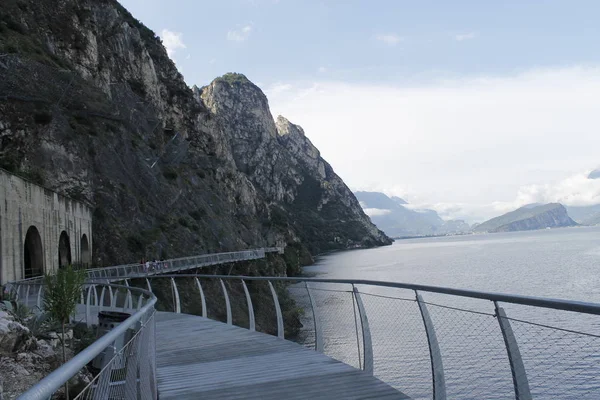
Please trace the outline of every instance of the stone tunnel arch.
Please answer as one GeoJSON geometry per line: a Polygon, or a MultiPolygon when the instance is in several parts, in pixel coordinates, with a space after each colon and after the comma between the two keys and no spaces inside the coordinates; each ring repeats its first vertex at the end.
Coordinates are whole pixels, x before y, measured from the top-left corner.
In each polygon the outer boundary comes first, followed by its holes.
{"type": "Polygon", "coordinates": [[[81,263],[83,267],[88,268],[90,267],[90,262],[91,256],[90,258],[89,244],[88,239],[86,234],[83,234],[81,238],[80,244],[81,254],[81,263]]]}
{"type": "Polygon", "coordinates": [[[29,278],[43,275],[44,271],[44,256],[41,238],[38,229],[34,226],[30,226],[27,231],[25,239],[24,250],[24,277],[29,278]]]}
{"type": "Polygon", "coordinates": [[[70,240],[68,235],[66,231],[62,231],[60,235],[59,242],[59,253],[58,251],[59,262],[58,264],[60,268],[71,264],[71,251],[70,240]]]}

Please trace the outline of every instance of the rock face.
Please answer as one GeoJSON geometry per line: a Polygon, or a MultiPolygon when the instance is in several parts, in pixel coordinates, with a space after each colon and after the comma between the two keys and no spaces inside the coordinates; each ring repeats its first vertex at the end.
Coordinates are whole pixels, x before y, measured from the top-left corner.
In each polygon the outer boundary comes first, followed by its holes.
{"type": "Polygon", "coordinates": [[[27,345],[30,335],[29,329],[13,319],[7,312],[0,311],[0,357],[12,355],[19,350],[27,345]]]}
{"type": "Polygon", "coordinates": [[[0,311],[0,397],[4,400],[14,399],[36,383],[59,365],[59,357],[56,349],[49,345],[46,341],[33,338],[28,328],[18,322],[8,313],[0,311]]]}
{"type": "Polygon", "coordinates": [[[238,169],[244,172],[259,191],[267,198],[278,202],[277,206],[271,207],[271,212],[277,214],[279,219],[285,219],[285,224],[294,231],[313,253],[336,248],[350,248],[390,243],[388,238],[380,231],[375,228],[364,214],[358,202],[350,190],[321,156],[318,150],[305,135],[303,129],[279,115],[275,123],[269,110],[267,98],[261,90],[240,74],[228,74],[215,80],[202,90],[195,88],[196,97],[200,99],[215,116],[232,146],[233,159],[238,169]]]}
{"type": "Polygon", "coordinates": [[[108,265],[155,257],[164,258],[253,247],[291,244],[313,254],[334,249],[389,244],[390,240],[373,226],[350,191],[322,158],[300,128],[281,118],[274,122],[264,93],[240,74],[227,74],[201,89],[189,89],[154,33],[134,18],[115,0],[4,0],[0,12],[0,53],[8,55],[0,59],[0,166],[61,193],[94,205],[94,265],[108,265]]]}
{"type": "Polygon", "coordinates": [[[506,232],[513,231],[532,230],[548,228],[574,226],[578,224],[570,218],[564,206],[558,203],[551,203],[541,206],[526,206],[487,221],[474,228],[475,232],[506,232]]]}

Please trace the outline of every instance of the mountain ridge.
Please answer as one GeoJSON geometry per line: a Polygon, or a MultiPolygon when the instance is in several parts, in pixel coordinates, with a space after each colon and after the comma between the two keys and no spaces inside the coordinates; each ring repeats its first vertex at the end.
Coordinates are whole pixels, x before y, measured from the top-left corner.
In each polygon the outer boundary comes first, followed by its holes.
{"type": "Polygon", "coordinates": [[[296,249],[303,263],[310,263],[310,255],[329,250],[389,244],[391,240],[373,226],[350,191],[328,165],[291,125],[281,120],[279,132],[263,92],[242,74],[225,74],[201,89],[190,89],[162,45],[159,37],[135,18],[115,0],[41,1],[5,0],[0,11],[0,53],[6,54],[0,65],[0,166],[77,200],[94,205],[94,265],[107,265],[154,257],[165,258],[254,247],[285,246],[296,249]]]}
{"type": "Polygon", "coordinates": [[[484,222],[474,228],[474,232],[488,232],[490,233],[541,229],[545,228],[574,226],[578,224],[568,216],[566,208],[561,203],[550,203],[545,205],[535,206],[527,205],[507,213],[484,222]]]}

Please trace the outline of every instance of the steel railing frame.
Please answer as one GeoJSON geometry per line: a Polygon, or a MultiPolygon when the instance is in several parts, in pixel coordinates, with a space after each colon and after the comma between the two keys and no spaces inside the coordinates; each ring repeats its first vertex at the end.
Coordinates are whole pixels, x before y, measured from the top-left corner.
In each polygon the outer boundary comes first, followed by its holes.
{"type": "Polygon", "coordinates": [[[240,280],[245,290],[249,315],[254,319],[253,305],[246,287],[246,281],[267,281],[273,298],[277,320],[277,337],[284,339],[284,326],[280,305],[272,282],[304,283],[308,295],[315,326],[315,350],[323,352],[323,340],[318,311],[309,284],[324,283],[351,285],[353,298],[357,305],[364,348],[360,364],[362,369],[369,374],[373,375],[373,352],[368,317],[357,285],[413,290],[420,311],[427,337],[431,366],[433,400],[446,400],[446,391],[442,356],[436,335],[435,328],[428,311],[427,304],[421,296],[420,292],[426,292],[485,300],[492,302],[504,341],[513,380],[514,395],[517,400],[528,400],[532,398],[525,368],[522,361],[518,345],[505,310],[497,304],[498,302],[596,315],[600,315],[600,304],[584,302],[477,291],[406,283],[351,279],[305,278],[301,277],[278,277],[184,274],[167,275],[145,277],[150,288],[149,279],[169,278],[171,282],[173,293],[177,293],[174,312],[181,313],[175,278],[194,278],[202,300],[202,314],[206,317],[206,300],[199,279],[218,280],[222,288],[227,310],[227,324],[232,324],[230,301],[224,281],[240,280]]]}
{"type": "MultiPolygon", "coordinates": [[[[124,289],[129,293],[134,292],[142,296],[147,296],[146,304],[142,306],[131,316],[87,347],[70,360],[41,380],[26,392],[19,396],[17,400],[47,400],[68,381],[86,366],[92,360],[106,349],[110,347],[130,329],[155,329],[144,324],[144,318],[151,321],[151,325],[155,323],[153,316],[157,299],[152,292],[143,289],[108,283],[98,282],[97,285],[104,285],[116,289],[124,289]]],[[[152,376],[156,377],[156,371],[150,371],[152,376]]],[[[156,379],[151,383],[156,387],[156,379]]],[[[88,296],[88,301],[86,305],[89,305],[90,299],[88,296]]],[[[156,357],[153,353],[150,357],[156,357]]],[[[153,364],[155,369],[156,364],[155,361],[153,364]]],[[[30,283],[21,283],[25,285],[30,283]]]]}

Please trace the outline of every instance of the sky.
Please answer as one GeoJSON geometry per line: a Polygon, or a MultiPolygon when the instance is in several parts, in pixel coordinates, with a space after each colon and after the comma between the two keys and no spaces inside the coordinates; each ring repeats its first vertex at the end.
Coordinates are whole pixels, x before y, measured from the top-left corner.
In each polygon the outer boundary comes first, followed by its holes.
{"type": "Polygon", "coordinates": [[[163,43],[189,85],[203,86],[226,72],[241,72],[266,92],[274,118],[280,113],[301,127],[346,183],[354,190],[374,190],[403,197],[415,207],[435,208],[443,218],[462,218],[475,223],[528,203],[559,201],[566,205],[600,204],[600,181],[586,179],[589,172],[600,165],[600,26],[600,1],[549,1],[399,1],[228,0],[210,1],[178,0],[121,0],[131,13],[162,37],[163,43]]]}

